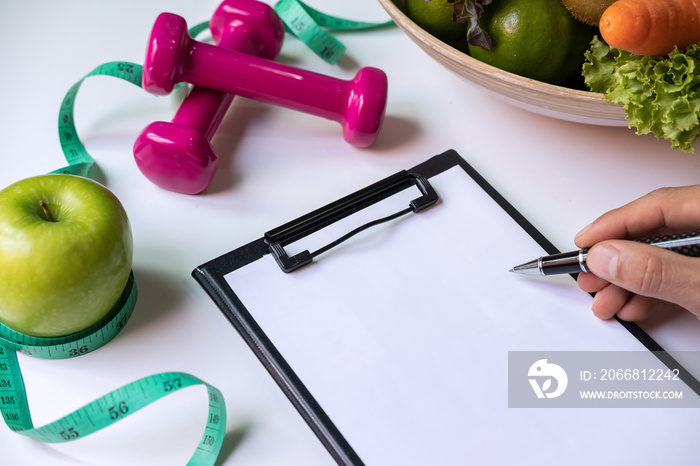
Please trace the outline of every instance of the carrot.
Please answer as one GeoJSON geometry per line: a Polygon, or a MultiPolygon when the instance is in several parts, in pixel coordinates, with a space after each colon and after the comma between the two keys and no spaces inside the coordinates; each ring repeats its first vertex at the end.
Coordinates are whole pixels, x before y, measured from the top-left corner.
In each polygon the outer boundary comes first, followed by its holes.
{"type": "Polygon", "coordinates": [[[618,0],[605,10],[600,20],[599,27],[603,39],[612,47],[624,50],[637,55],[663,56],[668,54],[676,45],[682,52],[687,46],[700,41],[700,0],[618,0]]]}

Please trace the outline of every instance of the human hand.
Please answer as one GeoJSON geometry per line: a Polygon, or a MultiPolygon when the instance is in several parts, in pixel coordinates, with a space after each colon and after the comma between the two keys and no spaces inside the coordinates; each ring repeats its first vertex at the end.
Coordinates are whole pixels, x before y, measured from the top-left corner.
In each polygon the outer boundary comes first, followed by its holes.
{"type": "Polygon", "coordinates": [[[658,189],[624,206],[606,213],[576,234],[575,243],[579,248],[590,247],[587,258],[587,264],[591,272],[579,274],[578,283],[581,289],[588,292],[596,292],[592,307],[593,312],[598,318],[609,319],[616,314],[621,320],[632,321],[643,320],[659,309],[679,306],[693,313],[700,319],[700,258],[689,257],[657,247],[624,239],[635,239],[691,231],[700,229],[700,185],[686,187],[658,189]]]}

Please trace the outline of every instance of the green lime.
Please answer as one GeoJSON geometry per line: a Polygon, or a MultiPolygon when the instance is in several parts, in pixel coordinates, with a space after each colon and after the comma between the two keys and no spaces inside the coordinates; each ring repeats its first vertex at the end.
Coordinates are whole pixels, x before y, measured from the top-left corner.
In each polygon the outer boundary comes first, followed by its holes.
{"type": "Polygon", "coordinates": [[[491,37],[493,45],[489,51],[477,46],[469,45],[469,52],[474,58],[501,69],[526,77],[554,84],[561,84],[581,71],[584,55],[594,34],[595,30],[574,19],[560,0],[500,0],[487,5],[480,21],[481,26],[491,37]]]}
{"type": "Polygon", "coordinates": [[[465,38],[468,26],[467,23],[457,23],[452,20],[454,8],[453,4],[445,0],[406,0],[406,14],[410,18],[418,25],[426,31],[445,42],[451,43],[465,38]]]}

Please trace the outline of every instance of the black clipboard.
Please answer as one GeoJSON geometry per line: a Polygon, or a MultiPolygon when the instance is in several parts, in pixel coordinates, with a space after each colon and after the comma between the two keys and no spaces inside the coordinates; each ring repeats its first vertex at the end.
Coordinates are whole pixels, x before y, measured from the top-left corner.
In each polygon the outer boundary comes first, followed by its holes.
{"type": "MultiPolygon", "coordinates": [[[[440,191],[435,192],[431,184],[431,179],[452,169],[462,170],[473,181],[548,254],[561,252],[549,241],[454,150],[448,150],[409,170],[400,172],[302,217],[265,233],[261,238],[197,267],[192,274],[249,346],[339,465],[363,465],[363,460],[321,405],[260,325],[225,277],[229,274],[264,259],[274,258],[281,274],[293,273],[300,268],[314,267],[315,257],[339,245],[345,240],[367,229],[403,216],[430,210],[438,202],[440,191]],[[370,206],[383,201],[411,186],[417,187],[417,196],[411,200],[407,209],[362,225],[343,237],[314,253],[304,250],[295,254],[288,254],[284,247],[325,228],[370,206]]],[[[669,354],[635,323],[617,321],[646,348],[651,351],[669,367],[681,367],[669,354]]],[[[688,371],[682,370],[681,377],[691,389],[700,394],[700,384],[688,371]]],[[[457,247],[460,239],[455,238],[457,247]]]]}

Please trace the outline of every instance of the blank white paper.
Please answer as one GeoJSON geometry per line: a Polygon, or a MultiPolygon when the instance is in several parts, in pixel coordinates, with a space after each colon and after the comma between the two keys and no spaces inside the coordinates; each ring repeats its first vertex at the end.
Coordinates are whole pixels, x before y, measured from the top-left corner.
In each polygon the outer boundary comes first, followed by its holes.
{"type": "MultiPolygon", "coordinates": [[[[429,179],[441,201],[430,209],[366,231],[303,268],[290,274],[283,273],[270,255],[225,276],[226,280],[250,313],[366,465],[390,465],[591,464],[630,464],[636,459],[644,465],[656,457],[667,464],[683,464],[695,448],[691,442],[700,424],[700,417],[683,410],[655,409],[508,409],[507,378],[508,350],[644,350],[643,346],[616,321],[601,321],[590,313],[591,298],[568,276],[542,278],[517,276],[508,272],[511,267],[546,253],[540,246],[458,166],[429,179]],[[654,450],[638,444],[655,425],[679,427],[654,430],[654,450]]],[[[329,242],[348,231],[350,222],[361,224],[405,207],[418,191],[412,188],[394,197],[389,208],[384,201],[361,211],[329,233],[326,229],[310,238],[310,249],[329,242]]]]}

